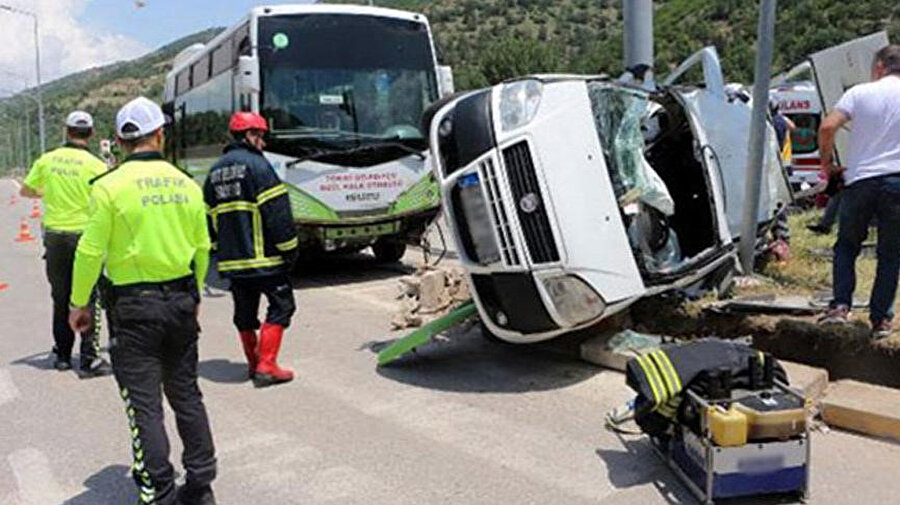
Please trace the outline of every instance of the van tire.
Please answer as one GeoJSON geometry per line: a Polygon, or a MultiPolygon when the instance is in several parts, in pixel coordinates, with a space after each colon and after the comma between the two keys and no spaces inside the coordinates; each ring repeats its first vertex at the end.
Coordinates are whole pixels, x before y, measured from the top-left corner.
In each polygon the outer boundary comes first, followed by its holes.
{"type": "Polygon", "coordinates": [[[514,344],[501,339],[490,331],[490,330],[484,322],[479,319],[478,323],[478,327],[480,331],[483,338],[488,342],[495,345],[499,345],[510,346],[514,344]]]}

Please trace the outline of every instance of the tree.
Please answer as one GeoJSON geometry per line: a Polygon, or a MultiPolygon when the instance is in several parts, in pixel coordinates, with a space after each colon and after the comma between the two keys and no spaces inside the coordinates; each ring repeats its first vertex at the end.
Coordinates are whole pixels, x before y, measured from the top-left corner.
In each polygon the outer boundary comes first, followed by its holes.
{"type": "Polygon", "coordinates": [[[558,72],[563,68],[562,51],[553,44],[543,43],[535,39],[523,38],[504,37],[492,42],[485,47],[479,59],[479,64],[481,72],[489,83],[497,83],[514,77],[536,73],[547,73],[558,72]]]}

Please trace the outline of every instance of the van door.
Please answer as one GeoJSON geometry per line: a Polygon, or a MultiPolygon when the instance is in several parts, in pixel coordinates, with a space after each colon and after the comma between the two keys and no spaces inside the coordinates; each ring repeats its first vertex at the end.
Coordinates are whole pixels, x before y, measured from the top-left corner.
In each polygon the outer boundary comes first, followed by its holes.
{"type": "MultiPolygon", "coordinates": [[[[888,33],[883,31],[865,37],[859,38],[831,48],[815,53],[809,57],[817,87],[822,101],[824,114],[830,113],[839,100],[847,90],[854,86],[871,80],[871,66],[876,52],[889,44],[888,33]]],[[[847,152],[848,142],[848,132],[842,129],[837,135],[835,143],[837,155],[836,162],[841,163],[841,154],[847,152]]]]}
{"type": "MultiPolygon", "coordinates": [[[[723,243],[727,244],[737,240],[741,229],[751,118],[751,106],[736,98],[729,98],[725,92],[719,60],[714,48],[709,47],[697,53],[687,60],[665,82],[665,86],[672,86],[695,65],[702,65],[705,83],[702,87],[673,87],[669,90],[679,101],[688,113],[698,144],[696,151],[710,172],[710,180],[715,181],[713,193],[717,199],[716,205],[723,217],[719,221],[723,243]]],[[[759,213],[757,217],[759,223],[769,222],[780,204],[788,204],[791,199],[790,186],[780,160],[780,151],[773,127],[768,126],[767,137],[759,213]]]]}
{"type": "MultiPolygon", "coordinates": [[[[703,89],[675,89],[671,92],[678,97],[691,119],[699,145],[698,149],[704,162],[718,180],[721,188],[719,193],[728,229],[726,243],[739,238],[743,216],[743,208],[745,193],[745,175],[748,164],[748,150],[751,121],[751,106],[739,100],[727,101],[715,96],[703,89]]],[[[788,180],[781,164],[780,151],[774,130],[770,125],[767,129],[767,137],[758,217],[758,223],[767,223],[772,219],[779,207],[792,201],[788,180]]]]}

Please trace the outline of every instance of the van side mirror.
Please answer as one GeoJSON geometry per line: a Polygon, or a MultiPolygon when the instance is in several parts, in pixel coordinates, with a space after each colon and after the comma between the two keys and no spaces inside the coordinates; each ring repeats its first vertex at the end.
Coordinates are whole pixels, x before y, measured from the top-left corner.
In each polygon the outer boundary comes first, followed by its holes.
{"type": "Polygon", "coordinates": [[[241,95],[246,94],[258,94],[261,90],[258,60],[252,56],[240,56],[238,62],[237,68],[238,74],[236,81],[237,94],[241,95]]]}
{"type": "Polygon", "coordinates": [[[455,93],[455,87],[453,71],[452,67],[448,66],[439,66],[438,69],[439,87],[440,97],[445,97],[455,93]]]}

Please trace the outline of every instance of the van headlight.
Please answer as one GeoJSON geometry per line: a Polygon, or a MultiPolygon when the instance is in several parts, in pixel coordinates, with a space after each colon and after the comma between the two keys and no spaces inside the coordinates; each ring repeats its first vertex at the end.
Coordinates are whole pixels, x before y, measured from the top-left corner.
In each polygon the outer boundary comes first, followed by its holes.
{"type": "Polygon", "coordinates": [[[503,130],[507,132],[526,125],[532,121],[536,115],[542,98],[543,86],[541,82],[534,80],[524,80],[506,84],[502,87],[499,108],[503,130]]]}
{"type": "Polygon", "coordinates": [[[565,275],[547,278],[542,280],[545,289],[558,314],[568,326],[576,326],[600,317],[606,309],[606,305],[602,298],[588,285],[577,277],[570,275],[565,275]]]}

